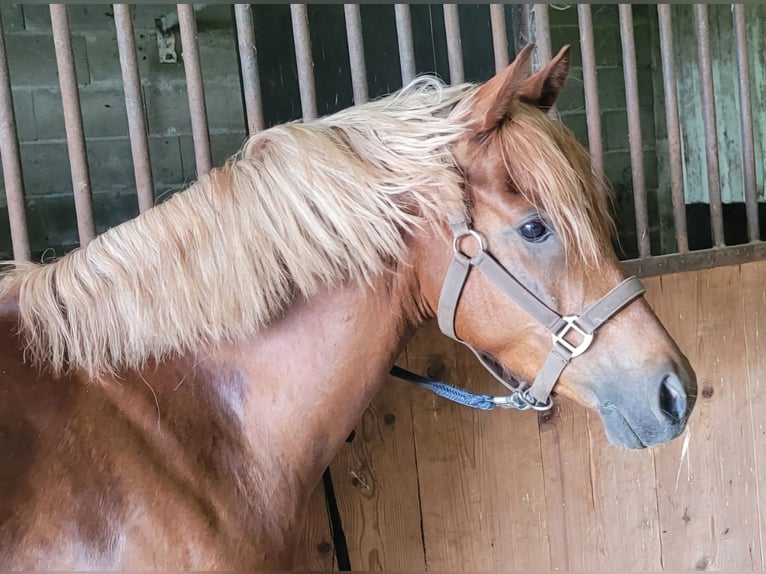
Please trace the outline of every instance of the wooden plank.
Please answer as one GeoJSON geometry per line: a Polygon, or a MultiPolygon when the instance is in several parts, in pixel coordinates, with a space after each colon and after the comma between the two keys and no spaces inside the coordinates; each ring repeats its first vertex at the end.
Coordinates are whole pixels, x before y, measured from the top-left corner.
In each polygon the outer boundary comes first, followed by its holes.
{"type": "MultiPolygon", "coordinates": [[[[387,571],[394,570],[421,571],[425,569],[425,562],[420,521],[420,508],[410,400],[414,388],[408,383],[391,378],[367,410],[356,430],[353,441],[345,445],[331,467],[341,517],[348,544],[351,567],[355,570],[374,571],[387,571]]],[[[399,360],[400,366],[406,366],[405,361],[399,360]]]]}
{"type": "Polygon", "coordinates": [[[596,413],[587,414],[591,453],[591,472],[593,484],[596,523],[603,532],[603,548],[599,548],[599,570],[636,570],[643,571],[660,570],[662,566],[658,510],[653,459],[651,450],[631,451],[615,448],[607,441],[600,418],[596,413]]]}
{"type": "Polygon", "coordinates": [[[323,487],[320,481],[311,496],[307,514],[304,521],[303,528],[296,551],[296,557],[294,569],[298,571],[333,571],[338,569],[334,557],[334,553],[323,487]]]}
{"type": "Polygon", "coordinates": [[[558,400],[553,410],[540,423],[540,430],[550,542],[551,565],[554,570],[588,571],[598,568],[600,561],[593,559],[601,554],[599,549],[604,547],[604,531],[599,527],[596,519],[590,460],[590,444],[586,409],[568,400],[558,400]]]}
{"type": "Polygon", "coordinates": [[[764,548],[763,533],[766,528],[766,503],[761,495],[766,491],[766,381],[764,375],[766,369],[766,262],[757,262],[741,266],[740,283],[740,293],[743,313],[745,337],[745,351],[747,362],[753,440],[754,444],[754,465],[757,475],[757,494],[760,520],[759,529],[761,560],[760,569],[766,568],[766,548],[764,548]]]}
{"type": "Polygon", "coordinates": [[[664,568],[671,570],[718,569],[752,569],[761,565],[761,555],[752,429],[747,382],[747,368],[744,360],[745,338],[744,321],[739,287],[740,275],[738,267],[723,267],[710,270],[661,277],[661,306],[657,309],[669,331],[695,367],[698,376],[700,395],[689,429],[688,448],[684,448],[685,438],[656,449],[655,461],[658,490],[664,568]]]}
{"type": "MultiPolygon", "coordinates": [[[[478,411],[450,403],[425,391],[419,391],[413,398],[413,411],[422,507],[423,532],[428,570],[544,570],[550,567],[541,453],[536,414],[500,410],[491,412],[478,411]]],[[[408,348],[408,362],[412,370],[443,376],[447,381],[476,392],[500,393],[502,389],[478,363],[470,352],[441,335],[432,323],[420,333],[408,348]]]]}

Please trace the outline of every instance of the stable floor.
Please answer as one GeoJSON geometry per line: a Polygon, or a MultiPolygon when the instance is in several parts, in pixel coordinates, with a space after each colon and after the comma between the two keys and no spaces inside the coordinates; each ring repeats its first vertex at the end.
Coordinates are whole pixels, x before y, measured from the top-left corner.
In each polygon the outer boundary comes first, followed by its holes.
{"type": "MultiPolygon", "coordinates": [[[[649,301],[698,372],[699,398],[687,434],[663,447],[641,452],[623,452],[607,443],[598,417],[563,399],[551,413],[481,412],[457,406],[392,378],[364,416],[352,444],[347,444],[331,466],[353,570],[763,570],[766,566],[762,537],[766,507],[766,436],[766,262],[646,279],[649,301]]],[[[400,359],[400,365],[478,390],[495,392],[491,379],[469,353],[430,327],[419,334],[400,359]]],[[[300,569],[336,569],[322,487],[316,490],[304,532],[300,569]]]]}

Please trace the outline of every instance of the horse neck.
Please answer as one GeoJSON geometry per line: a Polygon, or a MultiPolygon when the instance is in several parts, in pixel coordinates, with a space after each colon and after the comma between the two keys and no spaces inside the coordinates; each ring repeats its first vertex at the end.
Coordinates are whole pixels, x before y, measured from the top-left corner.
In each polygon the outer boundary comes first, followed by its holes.
{"type": "Polygon", "coordinates": [[[373,290],[368,287],[351,287],[321,294],[308,301],[295,305],[289,314],[265,331],[223,354],[223,361],[243,373],[249,384],[243,404],[244,431],[255,444],[264,436],[269,436],[269,462],[278,462],[280,479],[289,476],[296,477],[305,494],[312,488],[354,427],[378,390],[413,326],[404,316],[401,297],[381,281],[373,290]]]}
{"type": "Polygon", "coordinates": [[[279,321],[244,341],[198,352],[195,356],[163,365],[151,375],[146,371],[134,382],[141,388],[141,378],[153,391],[143,393],[143,432],[156,434],[155,444],[166,444],[172,460],[180,452],[187,472],[209,485],[208,492],[228,506],[240,505],[248,510],[236,519],[245,522],[237,528],[251,531],[254,537],[271,539],[293,529],[322,473],[346,439],[381,386],[392,363],[416,325],[410,303],[411,282],[406,273],[376,280],[374,286],[351,286],[318,294],[307,301],[295,303],[279,321]],[[275,522],[263,524],[263,517],[276,517],[275,522]]]}

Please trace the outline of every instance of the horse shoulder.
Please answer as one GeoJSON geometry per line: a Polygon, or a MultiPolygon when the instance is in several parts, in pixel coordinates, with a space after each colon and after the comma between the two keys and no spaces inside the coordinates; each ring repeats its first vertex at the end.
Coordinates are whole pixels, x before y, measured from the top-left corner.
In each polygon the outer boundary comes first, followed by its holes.
{"type": "Polygon", "coordinates": [[[85,549],[91,559],[104,552],[108,554],[115,541],[109,526],[117,510],[113,501],[120,499],[120,489],[114,480],[115,473],[105,473],[103,466],[106,458],[100,449],[95,427],[104,422],[108,414],[97,408],[86,412],[88,400],[87,384],[76,374],[58,377],[25,360],[23,342],[18,332],[18,303],[14,294],[7,294],[0,299],[0,458],[3,462],[0,466],[0,569],[36,569],[89,567],[88,560],[83,561],[80,550],[85,549]]]}

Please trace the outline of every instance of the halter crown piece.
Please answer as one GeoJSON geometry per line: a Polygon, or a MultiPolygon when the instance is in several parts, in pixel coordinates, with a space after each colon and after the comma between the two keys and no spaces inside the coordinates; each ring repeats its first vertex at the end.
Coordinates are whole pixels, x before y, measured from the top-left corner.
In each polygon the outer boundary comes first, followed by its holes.
{"type": "Polygon", "coordinates": [[[552,405],[550,394],[564,369],[571,360],[585,352],[591,345],[596,330],[618,312],[645,292],[645,288],[636,277],[629,277],[589,307],[580,316],[561,316],[525,287],[488,252],[485,238],[464,219],[451,224],[453,235],[453,258],[446,275],[440,296],[438,308],[438,321],[441,332],[470,348],[482,364],[497,380],[511,391],[511,395],[495,397],[473,395],[446,385],[416,377],[402,377],[402,369],[395,369],[392,374],[430,388],[438,394],[466,405],[489,410],[495,406],[520,409],[549,410],[552,405]],[[460,297],[472,267],[476,267],[499,289],[551,332],[553,347],[532,385],[527,387],[512,387],[483,354],[457,336],[455,330],[455,317],[460,297]],[[463,239],[471,236],[478,244],[478,251],[472,256],[466,255],[460,248],[463,239]],[[571,333],[576,334],[581,341],[575,345],[565,338],[571,333]]]}

